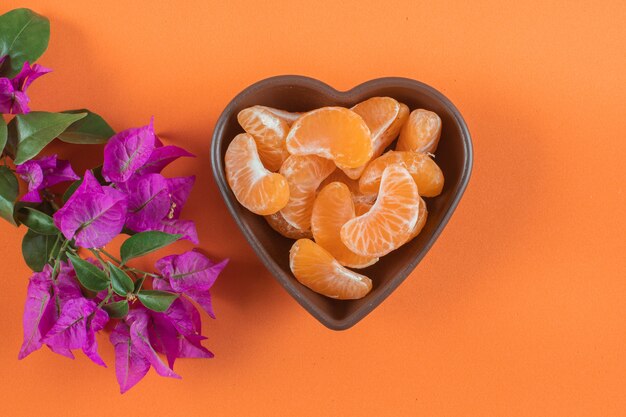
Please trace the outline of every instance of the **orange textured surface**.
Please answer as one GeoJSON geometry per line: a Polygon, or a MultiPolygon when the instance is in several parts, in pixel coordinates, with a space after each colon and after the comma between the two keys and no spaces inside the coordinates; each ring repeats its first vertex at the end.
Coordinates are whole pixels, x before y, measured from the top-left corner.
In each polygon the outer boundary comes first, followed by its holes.
{"type": "MultiPolygon", "coordinates": [[[[99,338],[101,353],[110,369],[94,366],[81,353],[74,362],[43,349],[17,362],[22,335],[21,317],[29,272],[20,255],[21,231],[0,223],[1,359],[0,414],[10,416],[210,415],[215,416],[341,415],[448,416],[623,416],[626,409],[626,145],[626,6],[623,1],[591,2],[412,2],[351,1],[299,4],[289,1],[187,1],[177,3],[169,1],[9,1],[2,1],[0,13],[25,5],[52,19],[51,45],[40,62],[55,70],[31,86],[32,108],[52,110],[88,107],[103,115],[117,130],[144,124],[155,114],[157,132],[169,143],[183,145],[199,156],[170,168],[168,173],[199,176],[184,216],[197,220],[203,248],[216,257],[231,257],[231,263],[214,288],[215,322],[203,315],[208,347],[217,355],[213,360],[181,360],[175,365],[183,381],[160,378],[153,372],[127,394],[119,396],[113,368],[113,350],[106,337],[99,338]],[[248,246],[222,202],[209,170],[209,144],[213,124],[230,98],[253,81],[283,73],[309,74],[343,90],[378,76],[398,75],[419,79],[442,91],[461,109],[473,136],[475,155],[473,175],[463,200],[440,238],[416,270],[389,299],[351,331],[336,333],[321,326],[279,287],[248,246]]],[[[98,161],[100,151],[72,146],[63,150],[80,170],[98,161]]],[[[178,250],[190,249],[191,244],[179,243],[178,250]]]]}

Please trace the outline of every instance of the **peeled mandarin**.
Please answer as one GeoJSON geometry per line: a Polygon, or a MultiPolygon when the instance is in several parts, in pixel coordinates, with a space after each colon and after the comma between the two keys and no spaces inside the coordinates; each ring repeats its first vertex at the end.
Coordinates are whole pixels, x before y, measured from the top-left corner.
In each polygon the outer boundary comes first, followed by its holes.
{"type": "Polygon", "coordinates": [[[289,185],[282,175],[268,171],[263,165],[258,154],[256,144],[251,135],[244,133],[236,136],[228,146],[225,157],[225,170],[228,183],[236,198],[243,206],[254,213],[261,215],[269,215],[277,212],[287,205],[289,198],[289,185]]]}
{"type": "Polygon", "coordinates": [[[361,192],[365,194],[376,194],[379,188],[382,175],[384,171],[387,167],[395,164],[399,164],[407,169],[417,184],[419,194],[426,197],[433,197],[439,195],[442,191],[444,184],[444,178],[443,173],[439,167],[435,162],[428,154],[409,151],[389,151],[372,161],[367,167],[359,180],[359,187],[361,192]]]}
{"type": "MultiPolygon", "coordinates": [[[[409,115],[409,109],[405,104],[401,103],[390,97],[373,97],[354,106],[352,110],[362,117],[370,130],[373,144],[373,154],[370,160],[376,158],[381,155],[388,146],[395,140],[404,124],[407,120],[409,115]]],[[[347,176],[353,179],[358,179],[365,169],[367,164],[360,167],[351,169],[344,169],[347,176]]]]}
{"type": "Polygon", "coordinates": [[[289,131],[289,126],[286,121],[282,119],[268,109],[262,106],[253,106],[240,111],[237,116],[238,121],[245,131],[253,137],[257,145],[259,156],[262,162],[267,169],[274,172],[278,171],[283,162],[289,155],[286,148],[285,139],[289,131]]]}
{"type": "Polygon", "coordinates": [[[418,109],[411,112],[408,120],[404,125],[401,131],[396,148],[396,150],[421,152],[430,153],[434,153],[437,147],[440,138],[442,123],[440,117],[434,112],[422,109],[418,109]]]}
{"type": "Polygon", "coordinates": [[[278,117],[283,120],[290,126],[304,113],[295,112],[291,112],[287,111],[266,106],[255,106],[266,110],[272,113],[278,117]]]}
{"type": "Polygon", "coordinates": [[[416,184],[407,169],[399,165],[390,165],[383,173],[378,198],[370,210],[366,213],[350,220],[343,225],[341,231],[341,240],[351,251],[363,256],[380,257],[396,249],[406,242],[414,228],[418,219],[419,205],[419,196],[416,184]]]}
{"type": "Polygon", "coordinates": [[[361,256],[354,253],[343,244],[340,234],[342,226],[349,220],[355,217],[355,206],[352,200],[352,196],[348,186],[340,182],[332,182],[324,187],[317,195],[313,207],[311,221],[311,230],[316,243],[328,251],[341,265],[353,268],[364,268],[378,261],[378,258],[361,256]]]}
{"type": "Polygon", "coordinates": [[[300,239],[294,243],[290,251],[290,268],[298,281],[313,291],[331,298],[340,299],[359,299],[365,296],[372,289],[372,281],[367,277],[343,267],[330,253],[314,242],[308,239],[300,239]]]}
{"type": "Polygon", "coordinates": [[[300,230],[306,230],[310,229],[311,214],[317,190],[321,182],[334,171],[335,167],[332,161],[315,155],[291,155],[283,164],[280,171],[288,183],[290,193],[288,202],[281,211],[282,216],[293,227],[300,230]]]}
{"type": "Polygon", "coordinates": [[[340,107],[324,107],[304,114],[297,120],[293,124],[286,139],[287,149],[292,155],[314,155],[333,160],[337,166],[343,169],[348,168],[356,168],[366,163],[372,157],[373,147],[369,129],[363,119],[356,113],[348,109],[340,107]]]}
{"type": "Polygon", "coordinates": [[[419,234],[425,225],[428,215],[427,207],[425,202],[420,196],[418,216],[418,219],[406,242],[407,243],[419,235],[419,234]]]}
{"type": "Polygon", "coordinates": [[[302,238],[312,238],[312,234],[310,230],[301,230],[294,227],[286,221],[280,212],[275,213],[264,217],[269,225],[273,229],[283,236],[292,239],[296,240],[302,238]]]}

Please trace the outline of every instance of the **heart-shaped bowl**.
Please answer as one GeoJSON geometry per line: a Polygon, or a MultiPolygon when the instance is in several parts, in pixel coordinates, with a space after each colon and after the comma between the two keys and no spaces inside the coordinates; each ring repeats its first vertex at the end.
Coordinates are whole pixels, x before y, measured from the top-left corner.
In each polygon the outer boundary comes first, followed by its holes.
{"type": "Polygon", "coordinates": [[[350,328],[368,314],[393,292],[415,268],[431,247],[444,228],[456,207],[468,183],[472,166],[472,146],[469,131],[460,113],[450,101],[434,88],[412,79],[392,77],[371,80],[344,92],[338,91],[321,81],[303,76],[286,75],[268,78],[251,85],[234,97],[221,114],[214,130],[211,148],[212,169],[221,193],[235,221],[259,257],[284,288],[311,314],[330,329],[339,330],[350,328]],[[351,107],[357,103],[374,96],[388,96],[408,105],[411,110],[422,108],[436,112],[442,120],[442,134],[436,154],[436,161],[444,173],[445,183],[442,193],[438,197],[426,199],[429,214],[424,228],[415,239],[380,259],[377,263],[358,272],[372,278],[373,288],[370,293],[360,300],[334,300],[318,294],[301,285],[291,273],[289,265],[289,251],[294,241],[280,235],[269,226],[263,217],[250,212],[238,203],[226,180],[224,158],[227,147],[234,137],[243,131],[237,120],[238,111],[254,105],[263,105],[296,112],[303,112],[326,106],[338,106],[351,107]]]}

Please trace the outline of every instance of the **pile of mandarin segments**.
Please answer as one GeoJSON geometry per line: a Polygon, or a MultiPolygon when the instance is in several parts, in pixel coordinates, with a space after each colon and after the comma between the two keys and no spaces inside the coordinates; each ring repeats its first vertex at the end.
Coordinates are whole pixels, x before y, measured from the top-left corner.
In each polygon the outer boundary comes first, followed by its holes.
{"type": "Polygon", "coordinates": [[[290,267],[297,281],[318,293],[335,299],[360,299],[372,289],[372,279],[351,270],[368,267],[417,236],[425,224],[428,212],[424,197],[435,197],[441,193],[444,182],[443,173],[433,159],[441,133],[441,118],[431,111],[419,109],[409,112],[408,106],[389,97],[373,97],[350,108],[324,107],[305,113],[295,113],[258,105],[242,110],[237,118],[245,132],[236,136],[229,145],[225,157],[225,167],[228,183],[240,204],[254,213],[265,217],[271,227],[285,237],[296,240],[290,251],[290,267]],[[395,149],[387,150],[397,138],[395,149]]]}

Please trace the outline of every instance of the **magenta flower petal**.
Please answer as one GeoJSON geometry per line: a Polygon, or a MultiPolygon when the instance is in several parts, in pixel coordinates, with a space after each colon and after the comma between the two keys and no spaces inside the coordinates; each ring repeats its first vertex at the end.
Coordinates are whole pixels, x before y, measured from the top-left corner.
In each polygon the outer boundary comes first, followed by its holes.
{"type": "Polygon", "coordinates": [[[116,183],[121,183],[125,182],[141,167],[147,162],[155,147],[155,136],[153,126],[153,119],[150,124],[144,127],[128,129],[113,136],[108,142],[104,150],[104,161],[102,173],[106,180],[116,183]]]}
{"type": "Polygon", "coordinates": [[[197,290],[201,291],[210,289],[219,274],[227,264],[228,260],[224,260],[218,263],[213,262],[197,250],[192,250],[179,255],[171,255],[158,260],[155,266],[161,272],[162,276],[168,279],[171,286],[176,292],[184,292],[188,290],[197,290]]]}
{"type": "Polygon", "coordinates": [[[188,290],[184,292],[188,297],[197,303],[210,317],[214,319],[216,318],[213,310],[210,291],[206,290],[188,290]]]}
{"type": "Polygon", "coordinates": [[[165,354],[168,362],[169,368],[173,369],[174,363],[179,353],[179,334],[177,330],[163,313],[156,313],[151,314],[152,324],[148,329],[150,343],[156,351],[165,354]]]}
{"type": "Polygon", "coordinates": [[[155,350],[150,343],[148,331],[149,316],[147,311],[140,309],[135,309],[130,312],[128,316],[132,322],[130,329],[131,342],[133,346],[152,366],[158,374],[162,376],[176,378],[180,379],[180,376],[178,375],[162,361],[155,350]]]}
{"type": "Polygon", "coordinates": [[[52,288],[51,269],[50,265],[46,265],[42,272],[34,273],[29,280],[23,320],[24,340],[17,359],[22,359],[42,346],[42,338],[49,330],[53,325],[54,320],[53,309],[48,307],[54,305],[50,303],[52,295],[52,288]]]}
{"type": "Polygon", "coordinates": [[[87,332],[85,341],[82,347],[83,352],[95,363],[106,368],[106,365],[97,352],[98,345],[95,336],[96,333],[104,328],[109,319],[108,315],[104,310],[97,308],[88,323],[90,327],[88,332],[87,332]]]}
{"type": "Polygon", "coordinates": [[[179,234],[182,236],[181,239],[186,239],[190,241],[195,244],[199,244],[197,232],[195,225],[193,221],[189,220],[171,219],[173,220],[163,220],[156,230],[172,234],[179,234]]]}
{"type": "Polygon", "coordinates": [[[95,363],[105,366],[102,360],[97,353],[97,344],[95,340],[95,332],[101,330],[108,320],[108,314],[99,308],[94,301],[83,298],[73,298],[66,302],[57,321],[44,338],[43,341],[52,348],[71,349],[81,348],[95,363]]]}
{"type": "Polygon", "coordinates": [[[150,367],[150,363],[136,348],[131,340],[129,324],[121,320],[110,334],[110,341],[114,346],[116,375],[121,393],[125,392],[138,383],[147,373],[150,367]]]}
{"type": "Polygon", "coordinates": [[[28,185],[28,193],[21,198],[22,201],[31,202],[42,202],[39,191],[44,188],[52,186],[62,182],[78,180],[79,178],[72,169],[69,161],[62,160],[58,160],[56,155],[45,157],[34,160],[30,160],[16,167],[16,172],[28,185]]]}
{"type": "Polygon", "coordinates": [[[167,185],[172,204],[171,205],[171,209],[168,214],[168,219],[178,219],[182,210],[182,209],[188,198],[195,181],[195,176],[191,176],[187,177],[167,178],[167,185]]]}
{"type": "Polygon", "coordinates": [[[213,358],[214,354],[207,349],[201,345],[201,341],[207,338],[203,336],[188,336],[180,339],[180,344],[178,357],[183,358],[213,358]]]}
{"type": "Polygon", "coordinates": [[[14,89],[10,79],[2,77],[4,78],[0,78],[0,113],[6,114],[10,113],[13,106],[14,94],[14,89]]]}
{"type": "Polygon", "coordinates": [[[182,148],[175,146],[159,146],[155,143],[156,147],[153,151],[145,165],[136,172],[141,175],[152,173],[159,173],[168,165],[180,157],[194,157],[194,155],[182,148]]]}
{"type": "Polygon", "coordinates": [[[0,78],[0,113],[11,114],[19,114],[28,113],[30,110],[28,106],[29,100],[28,96],[23,92],[14,88],[13,84],[9,78],[0,78]]]}
{"type": "Polygon", "coordinates": [[[28,62],[24,62],[24,64],[21,71],[12,79],[12,83],[15,89],[20,91],[25,92],[26,90],[34,80],[52,71],[51,69],[42,66],[38,64],[36,64],[31,67],[28,62]]]}
{"type": "Polygon", "coordinates": [[[56,225],[67,239],[75,239],[77,245],[88,248],[101,247],[105,245],[121,232],[126,219],[127,207],[126,195],[120,191],[108,186],[101,186],[90,171],[86,171],[84,179],[82,183],[62,208],[55,213],[53,217],[56,225]]]}
{"type": "Polygon", "coordinates": [[[168,184],[165,178],[159,174],[150,174],[140,177],[134,176],[120,187],[128,195],[128,210],[126,222],[126,226],[132,230],[138,232],[158,229],[161,222],[167,215],[170,210],[171,204],[171,200],[169,196],[168,184]]]}

